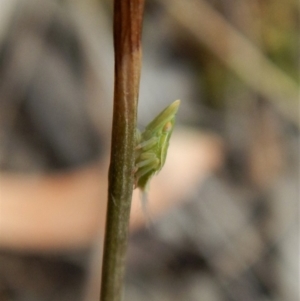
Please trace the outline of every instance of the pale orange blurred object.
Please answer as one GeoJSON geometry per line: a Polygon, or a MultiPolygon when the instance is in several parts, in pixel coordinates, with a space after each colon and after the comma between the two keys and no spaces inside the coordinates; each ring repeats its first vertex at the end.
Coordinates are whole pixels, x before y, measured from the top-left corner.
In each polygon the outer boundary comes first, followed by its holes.
{"type": "MultiPolygon", "coordinates": [[[[105,163],[96,163],[83,168],[59,174],[31,175],[7,173],[0,174],[0,247],[8,249],[49,252],[62,250],[83,248],[93,244],[99,233],[103,236],[105,225],[105,217],[107,197],[107,179],[108,159],[105,163]]],[[[186,199],[189,192],[195,185],[199,185],[200,181],[221,166],[223,159],[223,150],[220,138],[214,135],[182,129],[175,131],[172,138],[166,163],[161,173],[152,179],[149,196],[149,212],[153,218],[158,218],[171,207],[186,199]]],[[[145,224],[145,217],[141,209],[138,190],[134,190],[130,226],[132,231],[145,224]]]]}

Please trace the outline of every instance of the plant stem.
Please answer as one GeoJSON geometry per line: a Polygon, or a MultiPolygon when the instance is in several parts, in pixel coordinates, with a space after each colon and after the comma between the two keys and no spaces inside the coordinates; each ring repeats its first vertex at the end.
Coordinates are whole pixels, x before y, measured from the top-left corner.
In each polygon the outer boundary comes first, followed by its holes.
{"type": "Polygon", "coordinates": [[[108,204],[102,272],[102,279],[100,301],[120,301],[122,296],[122,291],[128,235],[128,230],[133,184],[134,155],[137,107],[141,64],[141,37],[144,0],[114,0],[114,37],[115,59],[115,73],[114,104],[112,138],[111,153],[111,158],[109,174],[108,204]]]}

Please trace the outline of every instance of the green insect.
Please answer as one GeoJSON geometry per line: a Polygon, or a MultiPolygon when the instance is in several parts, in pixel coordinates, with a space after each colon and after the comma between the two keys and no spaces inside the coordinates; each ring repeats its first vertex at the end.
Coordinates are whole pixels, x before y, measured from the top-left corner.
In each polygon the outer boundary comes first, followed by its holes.
{"type": "Polygon", "coordinates": [[[161,170],[165,163],[170,139],[174,126],[176,113],[180,104],[180,100],[177,100],[167,107],[151,122],[148,125],[141,134],[137,129],[137,138],[136,154],[134,175],[135,179],[135,187],[140,188],[143,193],[144,205],[146,201],[146,194],[149,188],[149,183],[152,177],[161,170]]]}

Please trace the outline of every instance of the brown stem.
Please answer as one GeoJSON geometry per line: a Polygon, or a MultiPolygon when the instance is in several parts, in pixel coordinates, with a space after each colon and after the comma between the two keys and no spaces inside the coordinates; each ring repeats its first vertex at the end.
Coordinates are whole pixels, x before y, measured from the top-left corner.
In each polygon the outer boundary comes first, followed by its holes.
{"type": "Polygon", "coordinates": [[[114,0],[114,33],[115,67],[114,108],[111,153],[111,160],[109,172],[108,206],[102,272],[101,301],[120,301],[122,294],[122,288],[124,273],[128,234],[128,229],[132,194],[133,184],[133,174],[136,120],[141,63],[141,37],[144,0],[114,0]]]}

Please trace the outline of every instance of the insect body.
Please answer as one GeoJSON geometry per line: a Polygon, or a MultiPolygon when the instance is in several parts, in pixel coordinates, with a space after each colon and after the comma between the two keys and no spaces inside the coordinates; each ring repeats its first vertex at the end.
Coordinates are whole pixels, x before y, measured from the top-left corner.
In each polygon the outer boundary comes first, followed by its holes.
{"type": "Polygon", "coordinates": [[[136,135],[137,137],[136,155],[135,164],[135,187],[141,188],[142,192],[147,192],[149,188],[149,183],[154,174],[159,172],[162,168],[166,160],[167,153],[170,139],[174,126],[175,118],[181,100],[177,100],[163,110],[145,129],[141,134],[138,130],[136,135]]]}

